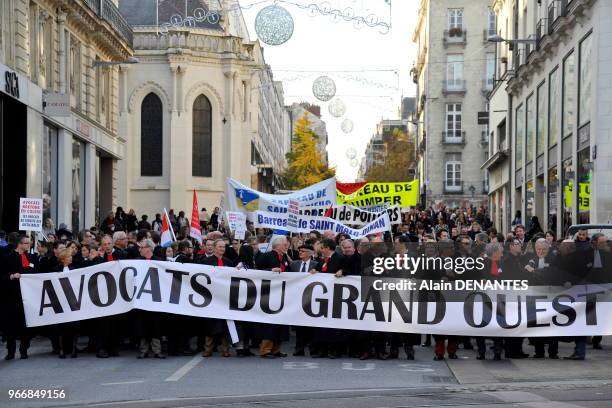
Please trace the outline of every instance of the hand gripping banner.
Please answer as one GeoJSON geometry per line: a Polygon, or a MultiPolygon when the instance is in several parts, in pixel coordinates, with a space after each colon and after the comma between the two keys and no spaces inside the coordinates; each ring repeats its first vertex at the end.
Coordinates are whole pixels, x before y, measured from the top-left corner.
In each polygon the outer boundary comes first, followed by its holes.
{"type": "Polygon", "coordinates": [[[287,273],[165,262],[135,260],[110,262],[68,272],[21,275],[20,283],[26,320],[29,327],[76,321],[124,313],[135,308],[150,311],[192,316],[278,324],[389,332],[422,333],[473,336],[501,336],[520,337],[612,335],[612,302],[600,299],[601,293],[609,293],[609,285],[600,285],[591,291],[587,286],[543,292],[536,296],[526,292],[513,292],[504,298],[481,292],[469,292],[462,301],[445,301],[444,293],[435,291],[417,292],[403,300],[392,291],[384,302],[378,293],[370,289],[364,294],[360,276],[335,277],[331,274],[287,273]]]}

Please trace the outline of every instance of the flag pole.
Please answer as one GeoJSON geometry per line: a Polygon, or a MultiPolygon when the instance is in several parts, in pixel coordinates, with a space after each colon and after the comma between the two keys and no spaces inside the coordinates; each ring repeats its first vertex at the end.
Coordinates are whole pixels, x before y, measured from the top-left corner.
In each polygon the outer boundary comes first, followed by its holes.
{"type": "Polygon", "coordinates": [[[170,229],[173,240],[173,241],[177,241],[176,238],[175,234],[173,230],[173,227],[170,221],[168,213],[166,209],[167,208],[164,208],[164,212],[168,222],[169,228],[170,229]]]}

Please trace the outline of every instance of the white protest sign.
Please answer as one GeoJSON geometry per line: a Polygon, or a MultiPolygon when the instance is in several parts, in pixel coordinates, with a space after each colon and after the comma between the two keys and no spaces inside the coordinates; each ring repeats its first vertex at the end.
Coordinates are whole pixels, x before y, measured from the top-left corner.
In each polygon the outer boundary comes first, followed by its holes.
{"type": "Polygon", "coordinates": [[[24,198],[20,198],[19,217],[19,225],[18,229],[22,231],[35,231],[40,232],[42,231],[43,217],[43,200],[36,198],[24,198]]]}
{"type": "Polygon", "coordinates": [[[300,215],[299,210],[299,201],[294,199],[290,199],[288,204],[287,211],[287,226],[294,229],[298,227],[298,219],[300,215]]]}
{"type": "Polygon", "coordinates": [[[228,223],[230,230],[234,232],[236,239],[244,239],[246,231],[246,214],[239,212],[235,212],[228,211],[226,214],[228,223]]]}

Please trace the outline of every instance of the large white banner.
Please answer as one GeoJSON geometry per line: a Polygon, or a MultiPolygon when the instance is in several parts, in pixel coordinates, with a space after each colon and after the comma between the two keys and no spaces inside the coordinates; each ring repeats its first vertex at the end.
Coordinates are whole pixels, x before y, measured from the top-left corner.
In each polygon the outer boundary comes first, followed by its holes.
{"type": "Polygon", "coordinates": [[[62,273],[24,274],[20,279],[27,325],[31,327],[88,319],[122,313],[135,308],[151,311],[220,319],[292,325],[391,332],[424,333],[475,336],[508,336],[517,337],[612,335],[612,303],[602,300],[586,286],[547,292],[533,297],[521,292],[510,297],[488,299],[483,292],[471,292],[461,301],[450,302],[430,291],[403,300],[397,296],[391,296],[389,301],[381,301],[379,293],[370,289],[363,293],[359,275],[336,278],[333,274],[286,273],[175,263],[137,260],[133,261],[117,261],[62,273]]]}
{"type": "Polygon", "coordinates": [[[253,221],[252,217],[255,211],[260,211],[280,213],[286,213],[289,202],[289,200],[296,200],[300,203],[300,207],[308,206],[329,207],[336,203],[336,181],[332,178],[318,183],[304,189],[287,194],[277,195],[260,192],[244,185],[232,179],[228,179],[227,184],[227,189],[228,199],[227,206],[230,211],[238,211],[247,212],[249,220],[253,221]]]}
{"type": "Polygon", "coordinates": [[[298,233],[307,233],[313,231],[317,231],[321,232],[328,231],[332,231],[337,234],[346,234],[353,239],[360,239],[370,234],[374,234],[389,231],[391,230],[391,223],[389,216],[386,212],[381,213],[378,217],[368,224],[360,228],[352,228],[340,222],[327,217],[300,216],[295,227],[288,222],[288,217],[287,213],[273,213],[260,211],[256,211],[253,220],[255,228],[263,228],[278,229],[298,233]]]}
{"type": "Polygon", "coordinates": [[[383,208],[379,211],[375,212],[370,211],[349,205],[338,204],[331,207],[324,208],[320,207],[300,207],[300,215],[317,216],[321,217],[326,215],[330,218],[353,226],[362,226],[370,223],[380,216],[382,212],[387,212],[392,225],[401,224],[402,222],[401,208],[398,206],[394,206],[383,208]]]}

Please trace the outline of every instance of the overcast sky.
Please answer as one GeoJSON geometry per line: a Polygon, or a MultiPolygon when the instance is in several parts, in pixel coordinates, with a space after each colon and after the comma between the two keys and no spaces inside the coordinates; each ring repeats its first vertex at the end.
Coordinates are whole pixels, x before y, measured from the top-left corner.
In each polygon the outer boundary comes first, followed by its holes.
{"type": "MultiPolygon", "coordinates": [[[[390,6],[388,0],[289,0],[302,5],[316,3],[322,8],[326,4],[337,10],[353,9],[355,15],[375,15],[381,21],[388,22],[391,18],[391,31],[387,34],[380,34],[381,27],[356,29],[353,23],[342,20],[333,23],[331,17],[318,14],[312,18],[307,11],[292,4],[278,3],[292,15],[295,25],[292,37],[285,44],[278,46],[264,45],[266,62],[273,68],[275,80],[283,80],[286,105],[302,101],[321,104],[322,115],[327,124],[329,139],[328,151],[331,165],[336,167],[338,179],[346,182],[353,181],[359,167],[352,167],[345,151],[352,147],[357,151],[357,162],[362,158],[366,146],[381,119],[398,119],[401,96],[414,96],[415,88],[409,77],[409,72],[415,59],[415,47],[411,40],[420,0],[393,0],[390,6]],[[335,118],[328,113],[327,103],[318,101],[312,94],[312,82],[319,76],[324,74],[332,77],[336,83],[338,97],[344,101],[348,111],[343,118],[335,118]],[[348,134],[343,133],[340,126],[345,117],[354,121],[354,131],[348,134]],[[398,72],[374,71],[370,70],[390,70],[398,72]],[[355,72],[336,72],[332,71],[359,71],[355,72]],[[321,71],[317,72],[301,72],[297,71],[321,71]]],[[[257,14],[263,7],[274,4],[270,1],[263,3],[259,0],[240,0],[251,37],[256,38],[254,23],[257,14]]]]}

